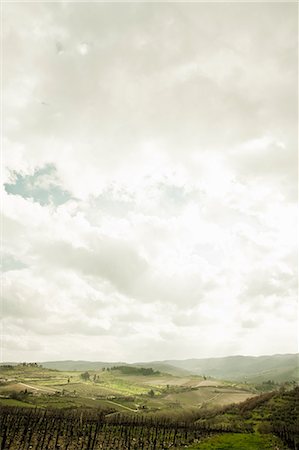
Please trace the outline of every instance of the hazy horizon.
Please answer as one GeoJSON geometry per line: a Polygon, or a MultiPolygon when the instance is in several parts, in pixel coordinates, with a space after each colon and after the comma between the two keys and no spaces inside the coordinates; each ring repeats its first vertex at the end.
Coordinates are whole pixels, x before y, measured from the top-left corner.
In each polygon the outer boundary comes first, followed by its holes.
{"type": "Polygon", "coordinates": [[[72,359],[43,360],[29,361],[22,360],[16,361],[6,361],[0,362],[3,364],[15,363],[19,364],[26,363],[36,363],[38,364],[56,362],[68,362],[66,361],[77,362],[107,363],[109,364],[113,363],[136,364],[157,363],[155,362],[162,363],[172,361],[198,360],[213,359],[219,359],[235,357],[254,358],[258,358],[280,356],[288,356],[299,355],[299,352],[293,353],[284,353],[261,355],[246,355],[240,354],[220,356],[216,356],[203,358],[199,357],[183,358],[176,359],[176,358],[171,359],[159,360],[140,360],[136,361],[114,360],[102,360],[76,359],[78,360],[72,359]]]}
{"type": "Polygon", "coordinates": [[[2,254],[2,328],[1,361],[47,361],[54,360],[142,361],[216,357],[242,354],[255,356],[298,352],[297,248],[298,42],[298,4],[290,3],[7,3],[3,3],[3,184],[1,194],[3,209],[2,254]]]}

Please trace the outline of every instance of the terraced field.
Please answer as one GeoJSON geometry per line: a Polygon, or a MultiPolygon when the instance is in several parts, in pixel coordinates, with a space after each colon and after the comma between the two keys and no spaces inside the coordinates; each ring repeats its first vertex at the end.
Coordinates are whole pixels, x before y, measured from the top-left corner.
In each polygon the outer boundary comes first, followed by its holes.
{"type": "Polygon", "coordinates": [[[0,404],[9,405],[16,401],[26,406],[46,407],[51,406],[64,408],[81,406],[96,407],[107,406],[114,407],[116,411],[148,412],[153,411],[174,410],[212,406],[242,401],[256,394],[253,390],[240,385],[232,386],[220,380],[208,380],[198,376],[181,377],[158,373],[153,375],[131,375],[124,374],[117,370],[112,371],[89,371],[87,380],[82,378],[82,372],[74,371],[61,372],[40,367],[18,366],[9,368],[0,367],[0,404]]]}

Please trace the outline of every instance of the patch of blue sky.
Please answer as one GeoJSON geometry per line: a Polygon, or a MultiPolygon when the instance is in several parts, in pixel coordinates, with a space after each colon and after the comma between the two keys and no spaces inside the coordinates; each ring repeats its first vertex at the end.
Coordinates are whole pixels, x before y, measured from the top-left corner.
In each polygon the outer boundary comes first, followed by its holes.
{"type": "Polygon", "coordinates": [[[19,270],[23,269],[27,267],[27,265],[22,262],[14,257],[13,255],[7,253],[8,254],[4,253],[6,254],[3,254],[1,264],[1,270],[2,272],[6,272],[14,270],[19,270]]]}
{"type": "Polygon", "coordinates": [[[33,174],[31,175],[14,172],[13,175],[14,180],[10,183],[5,183],[5,189],[8,194],[19,195],[25,198],[29,198],[36,202],[40,203],[42,206],[52,204],[58,206],[66,202],[72,198],[70,193],[61,187],[58,180],[55,166],[51,164],[48,164],[41,168],[37,168],[33,174]]]}

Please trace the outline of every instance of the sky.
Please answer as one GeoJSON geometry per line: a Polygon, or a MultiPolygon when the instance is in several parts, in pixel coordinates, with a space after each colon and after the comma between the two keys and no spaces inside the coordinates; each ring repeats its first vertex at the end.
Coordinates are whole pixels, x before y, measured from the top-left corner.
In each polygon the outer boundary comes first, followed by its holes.
{"type": "Polygon", "coordinates": [[[297,267],[297,76],[297,3],[3,3],[3,142],[1,195],[3,218],[2,241],[2,361],[41,361],[71,359],[126,362],[244,355],[298,352],[297,267]]]}

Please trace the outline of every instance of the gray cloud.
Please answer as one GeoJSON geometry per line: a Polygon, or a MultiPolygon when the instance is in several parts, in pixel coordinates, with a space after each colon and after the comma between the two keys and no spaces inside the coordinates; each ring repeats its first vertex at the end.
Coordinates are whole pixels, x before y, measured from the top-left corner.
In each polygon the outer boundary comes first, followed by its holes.
{"type": "Polygon", "coordinates": [[[132,286],[138,278],[142,276],[147,267],[146,261],[129,245],[126,242],[114,239],[103,238],[93,239],[94,246],[89,249],[81,247],[76,248],[65,242],[53,242],[48,246],[43,246],[41,252],[46,262],[60,266],[66,269],[72,269],[77,270],[86,275],[96,276],[107,280],[112,283],[115,287],[126,292],[130,292],[132,286]]]}
{"type": "Polygon", "coordinates": [[[13,284],[10,279],[4,279],[3,282],[4,294],[2,306],[5,313],[5,317],[13,317],[19,319],[26,318],[24,319],[34,318],[38,320],[43,317],[48,315],[50,311],[49,310],[44,302],[43,294],[39,291],[38,287],[31,286],[24,280],[17,279],[13,284]]]}
{"type": "MultiPolygon", "coordinates": [[[[89,149],[85,149],[86,154],[106,164],[123,164],[140,140],[160,136],[171,142],[171,151],[180,159],[181,152],[189,152],[183,147],[187,139],[189,149],[206,146],[233,145],[277,129],[278,121],[294,118],[296,99],[296,48],[294,44],[296,32],[295,5],[265,4],[220,5],[216,8],[208,4],[168,5],[127,5],[78,4],[70,6],[54,4],[24,11],[27,25],[19,28],[11,27],[8,31],[8,37],[19,50],[23,71],[20,75],[22,85],[32,73],[31,67],[39,68],[40,77],[34,88],[35,96],[53,105],[41,114],[41,105],[30,103],[32,114],[25,116],[26,121],[19,130],[24,138],[32,139],[32,132],[55,134],[76,140],[81,133],[89,135],[89,149]],[[58,55],[54,48],[59,35],[65,36],[61,41],[66,50],[58,55]],[[90,42],[88,54],[80,55],[80,44],[90,42]],[[264,38],[276,29],[274,42],[264,38]],[[97,129],[108,140],[99,139],[93,134],[97,129]],[[32,21],[38,30],[32,34],[32,21]],[[211,131],[217,123],[217,133],[211,131]],[[32,47],[36,51],[29,57],[32,47]],[[126,156],[122,158],[121,146],[126,156]],[[117,137],[121,136],[122,146],[117,137]],[[280,71],[285,68],[283,77],[280,71]]],[[[13,5],[9,5],[7,14],[13,11],[13,5]]],[[[283,141],[284,136],[280,132],[277,138],[283,141]]],[[[296,126],[293,120],[293,131],[296,126]]]]}
{"type": "Polygon", "coordinates": [[[261,268],[251,271],[245,283],[245,288],[243,296],[250,301],[261,295],[266,296],[271,296],[273,295],[280,298],[287,297],[292,293],[296,295],[296,291],[298,286],[298,282],[296,272],[283,271],[278,267],[269,267],[267,268],[261,268]]]}

